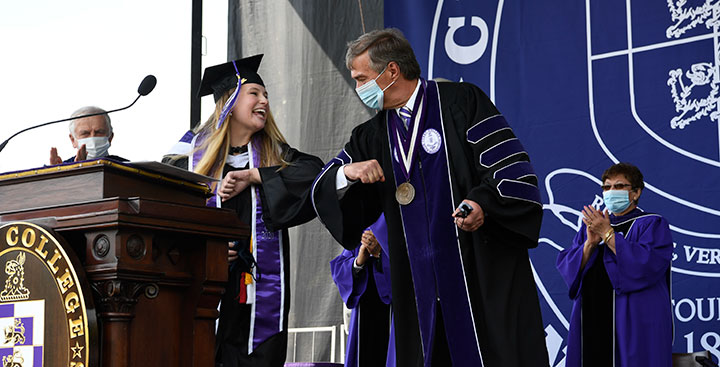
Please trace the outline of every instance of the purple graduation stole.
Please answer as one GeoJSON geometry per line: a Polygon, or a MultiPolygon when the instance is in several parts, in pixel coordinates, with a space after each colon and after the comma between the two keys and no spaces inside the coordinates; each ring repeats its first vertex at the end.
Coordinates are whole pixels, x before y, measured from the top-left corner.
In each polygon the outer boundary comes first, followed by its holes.
{"type": "MultiPolygon", "coordinates": [[[[207,137],[206,134],[198,133],[192,138],[190,143],[192,155],[188,158],[188,171],[195,172],[195,166],[201,159],[205,153],[205,149],[198,149],[203,143],[207,137]]],[[[219,183],[218,183],[213,187],[211,186],[213,193],[211,197],[207,199],[206,206],[213,207],[220,207],[221,202],[217,194],[217,190],[219,183]]]]}
{"type": "Polygon", "coordinates": [[[436,325],[436,304],[439,299],[445,326],[445,332],[452,361],[454,366],[483,366],[477,331],[470,302],[457,231],[452,214],[455,208],[448,162],[448,155],[437,83],[420,79],[422,92],[417,95],[422,101],[416,105],[407,134],[402,133],[403,126],[400,118],[394,110],[386,111],[390,148],[396,185],[408,182],[415,187],[415,197],[408,205],[399,205],[414,287],[425,366],[430,366],[432,349],[436,325]],[[408,168],[403,163],[403,158],[414,156],[408,168]],[[414,155],[413,144],[406,144],[415,135],[414,155]]]}
{"type": "MultiPolygon", "coordinates": [[[[262,204],[260,198],[259,186],[251,185],[252,203],[253,207],[251,235],[252,251],[258,265],[253,270],[253,276],[256,280],[255,293],[255,300],[252,304],[250,324],[250,334],[248,340],[248,355],[263,342],[283,330],[285,288],[284,279],[283,247],[282,231],[269,231],[265,226],[262,216],[262,204]]],[[[260,140],[254,137],[248,150],[250,155],[250,168],[260,167],[260,140]]]]}
{"type": "MultiPolygon", "coordinates": [[[[248,354],[252,353],[257,346],[272,336],[282,331],[284,323],[284,307],[285,291],[282,237],[282,231],[269,231],[265,226],[262,216],[262,204],[260,199],[259,186],[250,185],[252,202],[251,251],[258,265],[253,270],[254,283],[247,286],[247,304],[252,304],[248,342],[248,354]]],[[[260,140],[254,137],[249,144],[249,168],[260,167],[260,140]]],[[[189,160],[189,169],[193,170],[194,166],[201,158],[205,151],[199,150],[193,153],[189,160]]],[[[212,207],[220,207],[222,201],[218,198],[216,185],[213,196],[207,200],[206,205],[212,207]]],[[[200,146],[204,140],[204,136],[196,136],[190,144],[194,147],[200,146]]]]}

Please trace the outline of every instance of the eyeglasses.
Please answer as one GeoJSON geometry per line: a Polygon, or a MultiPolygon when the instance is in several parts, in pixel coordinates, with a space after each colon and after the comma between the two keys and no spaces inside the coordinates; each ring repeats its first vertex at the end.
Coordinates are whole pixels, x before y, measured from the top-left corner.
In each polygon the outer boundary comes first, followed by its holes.
{"type": "Polygon", "coordinates": [[[609,185],[601,185],[602,191],[607,191],[612,189],[615,190],[623,190],[626,188],[631,188],[632,186],[631,184],[619,183],[615,183],[617,184],[609,185]]]}

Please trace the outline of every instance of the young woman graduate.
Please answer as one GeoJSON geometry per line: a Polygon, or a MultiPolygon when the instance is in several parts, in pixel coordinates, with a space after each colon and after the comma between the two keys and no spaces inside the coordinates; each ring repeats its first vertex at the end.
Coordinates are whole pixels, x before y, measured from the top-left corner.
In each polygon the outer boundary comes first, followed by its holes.
{"type": "Polygon", "coordinates": [[[226,291],[221,301],[219,321],[216,338],[216,365],[225,367],[246,366],[282,366],[285,360],[287,345],[287,324],[289,309],[289,248],[287,228],[304,223],[314,218],[315,214],[307,197],[310,186],[324,164],[319,158],[298,151],[287,145],[272,116],[264,84],[257,71],[263,55],[258,55],[207,68],[202,79],[199,96],[213,94],[216,102],[215,112],[204,124],[194,131],[189,131],[171,151],[178,164],[186,164],[189,170],[223,180],[212,188],[217,194],[208,200],[208,205],[234,209],[241,220],[251,227],[250,239],[231,242],[229,246],[229,276],[226,291]]]}

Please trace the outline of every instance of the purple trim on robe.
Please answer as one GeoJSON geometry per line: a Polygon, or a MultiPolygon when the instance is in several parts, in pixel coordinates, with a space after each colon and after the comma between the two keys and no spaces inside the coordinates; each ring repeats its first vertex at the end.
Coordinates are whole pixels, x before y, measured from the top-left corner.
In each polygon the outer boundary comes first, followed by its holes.
{"type": "MultiPolygon", "coordinates": [[[[207,134],[199,133],[196,138],[192,148],[194,152],[191,151],[192,156],[188,158],[192,160],[192,164],[187,168],[193,167],[193,171],[197,164],[201,160],[203,155],[205,151],[204,149],[197,149],[202,145],[206,138],[207,134]]],[[[217,198],[217,190],[219,183],[210,186],[212,190],[213,195],[206,200],[206,206],[211,207],[218,207],[217,198]]]]}
{"type": "Polygon", "coordinates": [[[485,167],[491,167],[503,160],[514,155],[525,152],[524,148],[517,137],[502,142],[486,150],[479,155],[479,162],[485,167]]]}
{"type": "Polygon", "coordinates": [[[522,200],[530,201],[542,205],[539,192],[536,186],[532,184],[520,181],[515,181],[504,179],[497,185],[497,189],[500,195],[504,197],[510,197],[522,200]]]}
{"type": "Polygon", "coordinates": [[[493,178],[500,180],[505,179],[509,179],[516,180],[528,176],[536,176],[534,170],[532,166],[529,162],[525,161],[519,161],[514,163],[513,163],[499,169],[494,173],[493,178]]]}
{"type": "MultiPolygon", "coordinates": [[[[323,176],[329,168],[333,166],[338,165],[342,166],[343,165],[352,163],[352,157],[350,157],[344,149],[337,155],[337,156],[329,161],[322,169],[320,174],[316,177],[312,185],[312,189],[313,205],[315,208],[314,192],[315,194],[315,186],[317,183],[323,176]]],[[[317,213],[317,208],[315,212],[317,213]]]]}
{"type": "Polygon", "coordinates": [[[323,168],[323,170],[333,165],[339,164],[342,165],[352,163],[352,158],[348,155],[344,149],[338,154],[338,155],[327,163],[323,168]]]}
{"type": "Polygon", "coordinates": [[[392,311],[392,304],[391,307],[391,320],[388,350],[386,362],[386,367],[396,367],[396,361],[395,334],[394,314],[392,311]]]}
{"type": "MultiPolygon", "coordinates": [[[[441,148],[434,154],[429,154],[423,149],[419,150],[419,159],[423,167],[419,169],[418,162],[414,161],[409,182],[415,187],[415,199],[407,205],[400,205],[416,300],[425,366],[431,365],[436,322],[435,316],[437,299],[440,303],[445,326],[445,332],[453,365],[459,367],[466,366],[479,367],[482,363],[466,282],[455,224],[451,214],[454,209],[445,144],[438,91],[436,83],[421,81],[426,84],[426,93],[423,99],[425,119],[425,129],[435,129],[441,136],[441,148]]],[[[396,184],[402,183],[403,171],[400,163],[393,160],[393,168],[396,184]]],[[[402,123],[396,113],[387,113],[389,125],[402,123]]],[[[390,151],[395,150],[395,140],[390,138],[390,151]]],[[[389,126],[388,131],[394,130],[389,126]]]]}
{"type": "MultiPolygon", "coordinates": [[[[359,346],[358,324],[359,320],[359,315],[357,307],[361,298],[367,289],[369,273],[372,273],[375,282],[378,295],[383,303],[390,304],[391,300],[391,286],[387,229],[384,214],[382,214],[377,221],[368,228],[372,231],[382,248],[381,257],[381,271],[373,264],[368,263],[366,267],[368,271],[363,271],[353,276],[353,265],[361,246],[352,251],[345,250],[330,262],[332,277],[337,286],[341,296],[347,307],[352,310],[348,333],[345,367],[357,367],[359,346]]],[[[394,332],[391,326],[387,357],[388,367],[393,366],[395,362],[394,341],[394,332]]]]}
{"type": "Polygon", "coordinates": [[[373,274],[375,281],[375,285],[378,291],[378,295],[385,305],[390,305],[392,290],[392,285],[390,282],[390,259],[387,255],[391,252],[388,246],[387,224],[385,221],[385,215],[383,212],[375,223],[371,224],[369,228],[373,233],[379,244],[382,249],[382,253],[379,260],[381,265],[373,267],[373,274]]]}
{"type": "Polygon", "coordinates": [[[384,215],[382,213],[378,220],[369,227],[378,241],[382,249],[380,260],[380,267],[374,266],[373,271],[374,278],[379,297],[386,304],[390,304],[391,300],[391,286],[389,252],[387,227],[384,215]]]}
{"type": "MultiPolygon", "coordinates": [[[[281,331],[283,326],[281,321],[283,301],[282,286],[283,279],[282,268],[282,257],[280,253],[281,245],[281,231],[272,232],[266,229],[262,214],[262,206],[260,197],[259,187],[255,185],[255,195],[256,213],[254,246],[253,250],[257,261],[256,273],[255,316],[253,335],[253,349],[257,348],[260,344],[281,331]]],[[[254,138],[252,144],[253,154],[253,167],[260,167],[260,142],[254,138]]]]}
{"type": "Polygon", "coordinates": [[[191,143],[192,140],[195,135],[193,131],[192,130],[188,130],[182,137],[179,141],[180,142],[187,143],[191,143]]]}
{"type": "MultiPolygon", "coordinates": [[[[262,205],[260,200],[259,187],[254,187],[256,195],[256,212],[255,235],[253,249],[258,264],[256,269],[259,274],[256,278],[255,308],[253,334],[253,349],[266,340],[281,331],[282,327],[283,288],[282,257],[280,253],[282,244],[281,239],[281,231],[273,232],[266,230],[262,214],[262,205]]],[[[253,167],[260,167],[260,143],[257,138],[253,138],[252,144],[253,152],[253,167]]],[[[207,207],[217,207],[217,184],[213,194],[206,202],[207,207]]],[[[198,150],[192,153],[193,167],[202,157],[204,150],[198,150]]],[[[195,141],[194,148],[198,147],[204,142],[205,136],[200,134],[195,141]]]]}
{"type": "Polygon", "coordinates": [[[636,208],[629,214],[619,217],[610,215],[611,225],[615,226],[630,219],[636,218],[627,234],[615,233],[616,254],[609,250],[603,252],[601,260],[595,250],[581,272],[580,268],[583,248],[586,237],[586,227],[583,222],[574,239],[572,246],[560,252],[557,261],[557,268],[568,286],[570,298],[574,301],[571,315],[566,360],[566,367],[579,367],[582,363],[582,279],[595,261],[602,260],[615,291],[615,306],[616,366],[638,366],[671,367],[672,340],[673,336],[671,298],[666,276],[670,269],[673,246],[668,222],[659,215],[649,215],[636,208]]]}
{"type": "MultiPolygon", "coordinates": [[[[425,88],[423,83],[420,81],[420,87],[414,103],[414,108],[406,130],[404,126],[404,122],[397,124],[389,124],[388,126],[391,135],[391,139],[395,139],[395,146],[400,148],[405,156],[410,162],[414,162],[419,153],[422,138],[422,132],[424,129],[425,121],[427,114],[423,113],[418,119],[417,116],[421,103],[424,109],[426,104],[423,97],[425,88]],[[417,129],[414,145],[412,143],[413,132],[417,129]]],[[[406,168],[404,164],[399,166],[401,167],[405,181],[409,179],[412,168],[412,164],[406,168]]],[[[398,113],[394,113],[395,117],[399,118],[398,113]]],[[[398,154],[398,158],[403,156],[398,154]]]]}
{"type": "Polygon", "coordinates": [[[201,146],[205,140],[206,138],[205,134],[200,133],[197,137],[194,144],[193,148],[198,150],[192,153],[192,162],[193,162],[192,166],[195,167],[196,165],[201,159],[203,155],[205,150],[204,149],[197,149],[197,148],[201,146]]]}
{"type": "MultiPolygon", "coordinates": [[[[336,157],[332,159],[323,167],[321,171],[314,180],[311,186],[311,200],[315,213],[318,214],[318,208],[317,210],[316,202],[315,198],[316,186],[319,181],[328,171],[332,167],[336,165],[343,166],[341,165],[352,163],[352,157],[350,157],[344,149],[336,156],[336,157]]],[[[319,215],[318,215],[318,219],[322,222],[319,215]]]]}
{"type": "Polygon", "coordinates": [[[486,137],[500,130],[505,129],[509,129],[510,127],[503,115],[496,115],[489,118],[478,123],[467,130],[467,141],[471,143],[475,144],[486,137]]]}

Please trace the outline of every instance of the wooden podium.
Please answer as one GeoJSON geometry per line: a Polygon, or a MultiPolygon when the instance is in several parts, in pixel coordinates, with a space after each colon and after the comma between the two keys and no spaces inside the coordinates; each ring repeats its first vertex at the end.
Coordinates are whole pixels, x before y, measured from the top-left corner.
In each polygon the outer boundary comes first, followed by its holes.
{"type": "Polygon", "coordinates": [[[99,365],[106,366],[214,366],[215,324],[218,313],[217,309],[227,278],[227,240],[247,237],[248,229],[231,210],[205,207],[208,188],[201,184],[105,160],[98,160],[0,175],[0,222],[25,221],[49,227],[64,238],[79,259],[92,289],[92,300],[87,304],[95,306],[98,322],[97,349],[99,365]]]}

